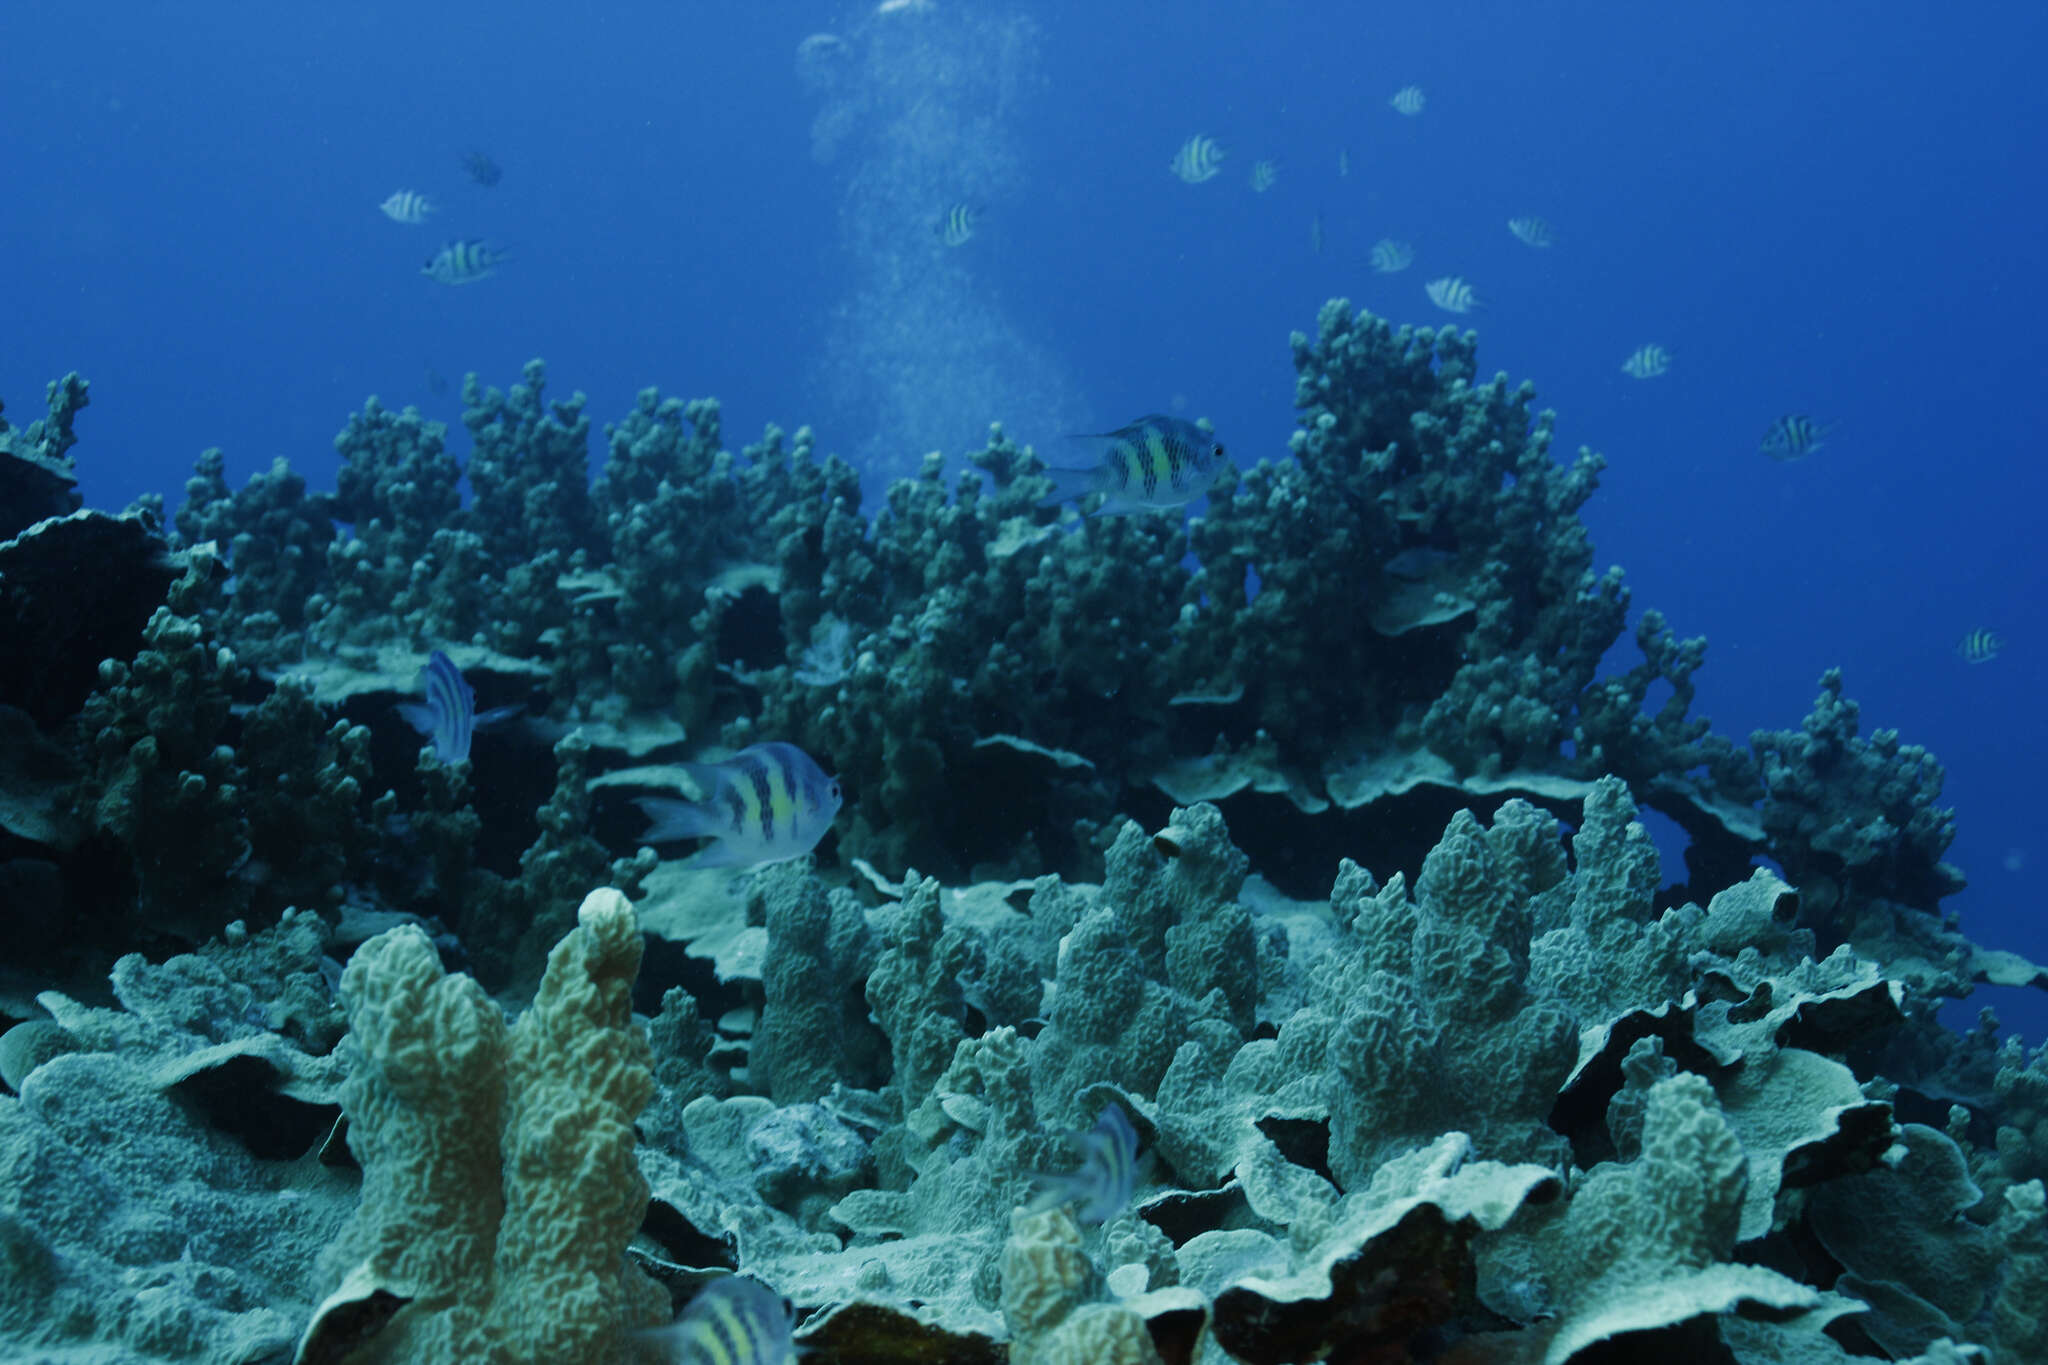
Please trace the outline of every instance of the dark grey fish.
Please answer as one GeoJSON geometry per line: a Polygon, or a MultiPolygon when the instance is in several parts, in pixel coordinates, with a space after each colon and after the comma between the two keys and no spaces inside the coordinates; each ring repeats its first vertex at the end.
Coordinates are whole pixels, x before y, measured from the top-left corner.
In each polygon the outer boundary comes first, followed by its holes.
{"type": "Polygon", "coordinates": [[[1766,431],[1760,444],[1761,451],[1771,458],[1785,463],[1800,459],[1820,449],[1834,424],[1823,424],[1804,414],[1787,414],[1774,421],[1766,431]]]}
{"type": "Polygon", "coordinates": [[[480,150],[473,149],[463,153],[460,159],[464,169],[471,179],[480,186],[495,187],[502,178],[502,170],[492,157],[480,150]]]}

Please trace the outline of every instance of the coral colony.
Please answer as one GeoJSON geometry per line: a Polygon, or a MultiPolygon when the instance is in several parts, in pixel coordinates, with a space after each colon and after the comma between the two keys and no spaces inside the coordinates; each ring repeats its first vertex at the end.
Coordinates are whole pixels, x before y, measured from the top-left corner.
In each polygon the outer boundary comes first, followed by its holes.
{"type": "Polygon", "coordinates": [[[856,473],[805,427],[728,449],[717,405],[648,392],[596,442],[582,396],[550,401],[539,361],[510,389],[463,386],[473,454],[459,465],[438,423],[368,401],[339,435],[336,487],[318,491],[282,462],[237,490],[205,454],[179,509],[80,510],[70,460],[85,384],[52,384],[46,418],[0,432],[0,877],[7,903],[0,1047],[0,1352],[12,1359],[603,1362],[688,1358],[1060,1362],[2048,1359],[2048,1061],[1933,1019],[1977,983],[2039,983],[2041,968],[1971,944],[1941,901],[1960,887],[1935,758],[1860,720],[1834,672],[1801,724],[1733,741],[1688,712],[1706,647],[1642,612],[1633,664],[1600,671],[1631,601],[1578,520],[1604,462],[1558,456],[1531,387],[1479,376],[1471,333],[1392,326],[1334,301],[1293,345],[1299,425],[1289,449],[1232,454],[1197,514],[1061,506],[1043,461],[996,429],[954,474],[938,456],[864,508],[856,473]],[[447,700],[512,717],[463,746],[414,732],[420,672],[437,650],[447,700]],[[637,803],[690,812],[657,857],[637,803]],[[1683,869],[1659,866],[1651,811],[1687,839],[1683,869]]]}

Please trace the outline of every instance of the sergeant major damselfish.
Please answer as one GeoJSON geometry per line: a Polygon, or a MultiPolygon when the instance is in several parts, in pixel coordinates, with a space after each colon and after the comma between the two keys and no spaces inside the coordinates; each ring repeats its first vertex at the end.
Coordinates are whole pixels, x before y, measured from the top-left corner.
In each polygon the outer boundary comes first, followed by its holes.
{"type": "Polygon", "coordinates": [[[1180,509],[1206,494],[1229,470],[1223,446],[1203,427],[1180,418],[1151,413],[1111,432],[1086,437],[1110,442],[1097,463],[1083,468],[1050,468],[1044,471],[1055,487],[1041,502],[1043,507],[1102,493],[1104,500],[1091,515],[1112,516],[1141,511],[1180,509]]]}

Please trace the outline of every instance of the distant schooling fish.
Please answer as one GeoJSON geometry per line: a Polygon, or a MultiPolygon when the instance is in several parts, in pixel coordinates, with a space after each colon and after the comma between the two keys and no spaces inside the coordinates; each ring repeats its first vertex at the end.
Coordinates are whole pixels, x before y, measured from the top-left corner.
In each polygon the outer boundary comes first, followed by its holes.
{"type": "Polygon", "coordinates": [[[1189,138],[1178,150],[1169,165],[1171,172],[1186,183],[1193,184],[1205,182],[1218,174],[1227,154],[1226,150],[1212,138],[1199,134],[1189,138]]]}
{"type": "Polygon", "coordinates": [[[1413,85],[1402,87],[1390,100],[1389,104],[1399,113],[1405,116],[1412,117],[1419,115],[1425,107],[1426,97],[1420,87],[1413,85]]]}
{"type": "Polygon", "coordinates": [[[1537,248],[1548,248],[1555,243],[1555,235],[1547,221],[1539,217],[1528,216],[1509,219],[1507,226],[1511,234],[1527,245],[1537,248]]]}
{"type": "Polygon", "coordinates": [[[702,1287],[671,1325],[634,1334],[641,1340],[658,1345],[663,1359],[678,1365],[785,1365],[796,1358],[793,1343],[793,1311],[789,1302],[755,1281],[738,1275],[725,1275],[702,1287]]]}
{"type": "Polygon", "coordinates": [[[1261,159],[1254,162],[1249,174],[1248,183],[1253,192],[1262,194],[1273,188],[1279,177],[1279,163],[1271,159],[1261,159]]]}
{"type": "Polygon", "coordinates": [[[1462,277],[1448,276],[1428,282],[1425,286],[1425,291],[1431,302],[1441,309],[1454,314],[1465,314],[1480,306],[1480,302],[1474,290],[1462,277]]]}
{"type": "Polygon", "coordinates": [[[392,221],[409,225],[420,225],[434,210],[434,205],[426,196],[409,190],[400,190],[395,192],[379,205],[380,210],[392,221]]]}
{"type": "Polygon", "coordinates": [[[1969,631],[1962,637],[1956,648],[1957,654],[1966,662],[1974,665],[1988,662],[1996,658],[2004,648],[2004,640],[1996,632],[1986,628],[1977,628],[1969,631]]]}
{"type": "Polygon", "coordinates": [[[474,710],[474,691],[445,653],[434,650],[419,675],[426,698],[424,703],[400,703],[396,710],[423,737],[429,738],[440,762],[451,763],[468,759],[474,730],[489,727],[515,716],[524,708],[518,704],[491,709],[480,714],[474,710]]]}
{"type": "Polygon", "coordinates": [[[1381,239],[1370,250],[1370,263],[1377,273],[1396,273],[1406,270],[1414,261],[1414,250],[1410,244],[1393,239],[1381,239]]]}
{"type": "Polygon", "coordinates": [[[944,246],[951,248],[963,246],[974,237],[980,217],[980,209],[974,205],[962,202],[954,204],[947,209],[935,227],[935,234],[944,246]]]}
{"type": "Polygon", "coordinates": [[[500,182],[503,173],[501,167],[487,153],[473,149],[463,153],[460,158],[464,170],[475,183],[484,187],[494,187],[500,182]]]}
{"type": "Polygon", "coordinates": [[[1092,1129],[1074,1138],[1083,1155],[1079,1170],[1066,1174],[1042,1174],[1037,1177],[1040,1191],[1030,1207],[1041,1210],[1069,1203],[1076,1205],[1076,1216],[1082,1223],[1102,1223],[1116,1216],[1128,1205],[1136,1184],[1137,1133],[1122,1107],[1112,1102],[1103,1109],[1092,1129]]]}
{"type": "Polygon", "coordinates": [[[1668,371],[1671,361],[1670,355],[1660,344],[1648,343],[1635,350],[1623,363],[1621,368],[1624,373],[1635,379],[1647,379],[1662,376],[1668,371]]]}
{"type": "Polygon", "coordinates": [[[1796,461],[1820,449],[1834,424],[1822,424],[1803,414],[1788,414],[1775,420],[1766,431],[1760,443],[1761,451],[1771,458],[1783,462],[1796,461]]]}
{"type": "Polygon", "coordinates": [[[689,838],[705,838],[717,841],[691,862],[697,868],[742,867],[787,861],[810,852],[827,832],[843,801],[841,789],[803,750],[782,741],[750,745],[721,763],[683,765],[703,797],[696,802],[667,798],[639,798],[636,802],[653,823],[641,839],[650,844],[689,838]]]}
{"type": "Polygon", "coordinates": [[[1111,442],[1098,463],[1084,468],[1052,468],[1045,471],[1056,487],[1039,505],[1047,506],[1100,493],[1106,498],[1094,515],[1113,516],[1144,510],[1163,510],[1183,507],[1204,495],[1225,472],[1224,447],[1193,421],[1152,413],[1113,431],[1087,437],[1111,442]]]}
{"type": "Polygon", "coordinates": [[[451,286],[476,282],[492,275],[496,267],[508,258],[503,250],[483,239],[451,241],[424,263],[421,272],[438,283],[451,286]]]}

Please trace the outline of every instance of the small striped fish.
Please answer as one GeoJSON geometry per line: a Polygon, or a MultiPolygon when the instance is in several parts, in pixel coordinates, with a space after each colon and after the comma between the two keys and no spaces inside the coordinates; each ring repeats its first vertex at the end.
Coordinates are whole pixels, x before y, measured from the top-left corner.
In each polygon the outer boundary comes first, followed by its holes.
{"type": "Polygon", "coordinates": [[[409,190],[400,190],[392,194],[378,206],[391,221],[409,225],[420,225],[435,209],[428,197],[409,190]]]}
{"type": "Polygon", "coordinates": [[[1225,471],[1224,448],[1194,422],[1152,413],[1112,432],[1088,437],[1111,442],[1098,464],[1083,468],[1045,470],[1055,489],[1039,504],[1046,507],[1100,492],[1106,499],[1094,515],[1113,516],[1139,511],[1182,508],[1205,494],[1225,471]]]}
{"type": "Polygon", "coordinates": [[[935,228],[935,234],[944,245],[950,248],[963,246],[974,237],[980,214],[979,208],[966,203],[956,203],[947,209],[935,228]]]}
{"type": "Polygon", "coordinates": [[[1777,461],[1790,462],[1803,458],[1821,447],[1833,424],[1824,425],[1803,414],[1788,414],[1775,420],[1766,431],[1760,444],[1761,451],[1777,461]]]}
{"type": "Polygon", "coordinates": [[[1178,150],[1170,163],[1172,173],[1190,185],[1207,181],[1219,173],[1221,164],[1227,157],[1226,149],[1207,136],[1198,134],[1188,139],[1178,150]]]}
{"type": "Polygon", "coordinates": [[[1431,281],[1425,285],[1425,291],[1430,300],[1439,308],[1454,314],[1465,314],[1480,306],[1480,302],[1472,288],[1461,277],[1448,276],[1431,281]]]}
{"type": "Polygon", "coordinates": [[[1622,363],[1621,370],[1629,376],[1639,380],[1661,376],[1667,372],[1672,358],[1664,348],[1654,343],[1649,343],[1638,348],[1622,363]]]}
{"type": "Polygon", "coordinates": [[[1552,246],[1555,240],[1552,228],[1544,218],[1526,216],[1509,219],[1507,226],[1509,230],[1517,239],[1534,248],[1546,248],[1552,246]]]}
{"type": "Polygon", "coordinates": [[[797,1358],[793,1341],[793,1309],[788,1302],[754,1280],[728,1274],[702,1287],[670,1326],[633,1334],[641,1340],[659,1346],[662,1358],[678,1365],[788,1365],[797,1358]]]}
{"type": "Polygon", "coordinates": [[[1382,239],[1373,246],[1370,253],[1370,263],[1377,273],[1396,273],[1406,270],[1414,261],[1414,250],[1410,244],[1392,239],[1382,239]]]}
{"type": "Polygon", "coordinates": [[[1088,1224],[1103,1223],[1116,1216],[1128,1205],[1136,1184],[1137,1133],[1121,1106],[1111,1103],[1104,1108],[1092,1129],[1074,1138],[1082,1153],[1081,1168],[1070,1174],[1038,1176],[1040,1190],[1031,1207],[1039,1211],[1062,1204],[1075,1204],[1077,1221],[1088,1224]]]}
{"type": "Polygon", "coordinates": [[[443,285],[461,285],[478,281],[490,276],[507,257],[501,249],[484,240],[472,239],[449,242],[423,265],[421,273],[443,285]]]}
{"type": "Polygon", "coordinates": [[[1262,159],[1255,162],[1251,168],[1248,179],[1250,187],[1254,192],[1263,194],[1271,189],[1277,181],[1279,173],[1278,163],[1269,159],[1262,159]]]}
{"type": "Polygon", "coordinates": [[[510,718],[524,708],[518,705],[495,708],[480,714],[474,709],[474,691],[447,655],[434,649],[419,676],[426,700],[422,703],[401,703],[396,707],[402,718],[431,743],[437,758],[445,764],[468,759],[474,732],[510,718]]]}
{"type": "Polygon", "coordinates": [[[1399,90],[1389,101],[1391,107],[1404,116],[1412,117],[1421,114],[1427,101],[1421,87],[1410,85],[1399,90]]]}
{"type": "Polygon", "coordinates": [[[1974,665],[1988,662],[1996,658],[2004,647],[2004,640],[1995,632],[1986,628],[1977,628],[1966,633],[1957,644],[1957,653],[1966,662],[1974,665]]]}
{"type": "Polygon", "coordinates": [[[804,751],[782,741],[750,745],[721,763],[683,765],[702,796],[697,802],[666,798],[640,798],[635,802],[653,822],[641,841],[651,844],[689,838],[704,838],[717,841],[692,860],[696,868],[741,867],[786,861],[809,853],[827,832],[842,803],[842,790],[804,751]]]}

